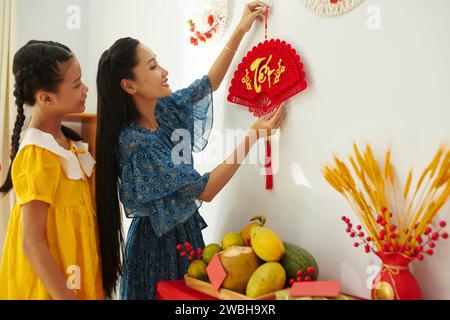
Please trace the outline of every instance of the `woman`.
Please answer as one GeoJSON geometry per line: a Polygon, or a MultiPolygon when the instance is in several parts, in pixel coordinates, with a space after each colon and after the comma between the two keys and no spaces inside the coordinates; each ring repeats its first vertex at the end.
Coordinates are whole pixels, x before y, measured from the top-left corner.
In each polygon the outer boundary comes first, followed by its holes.
{"type": "Polygon", "coordinates": [[[238,148],[245,149],[245,157],[259,137],[270,134],[270,129],[278,128],[283,118],[282,109],[256,121],[252,127],[256,132],[249,132],[240,146],[220,165],[211,172],[201,176],[193,167],[191,150],[200,151],[205,147],[212,124],[212,93],[220,86],[240,42],[257,18],[262,19],[266,8],[264,3],[257,1],[247,4],[241,20],[226,46],[206,75],[186,88],[172,93],[168,84],[168,72],[158,64],[154,52],[133,38],[120,39],[100,58],[97,82],[98,90],[98,118],[96,186],[98,221],[101,243],[104,287],[108,296],[114,291],[118,277],[122,270],[120,260],[123,242],[118,193],[127,217],[133,218],[127,238],[123,272],[120,284],[120,299],[154,299],[157,281],[183,278],[188,262],[177,255],[176,244],[188,241],[196,248],[204,246],[201,230],[207,226],[197,211],[203,201],[211,201],[233,176],[243,159],[238,159],[238,148]],[[178,149],[181,140],[185,148],[178,149]]]}

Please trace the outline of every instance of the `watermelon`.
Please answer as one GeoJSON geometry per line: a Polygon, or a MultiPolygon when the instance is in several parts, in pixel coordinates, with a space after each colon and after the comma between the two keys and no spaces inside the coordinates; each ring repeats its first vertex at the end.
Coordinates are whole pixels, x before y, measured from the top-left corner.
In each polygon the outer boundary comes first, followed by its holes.
{"type": "Polygon", "coordinates": [[[318,279],[319,272],[319,268],[317,263],[315,259],[309,252],[302,248],[292,243],[284,242],[285,252],[284,256],[280,262],[286,272],[286,280],[288,285],[289,280],[298,278],[297,271],[300,270],[303,272],[303,277],[308,276],[314,281],[318,279]],[[307,274],[308,267],[314,267],[314,274],[307,274]]]}

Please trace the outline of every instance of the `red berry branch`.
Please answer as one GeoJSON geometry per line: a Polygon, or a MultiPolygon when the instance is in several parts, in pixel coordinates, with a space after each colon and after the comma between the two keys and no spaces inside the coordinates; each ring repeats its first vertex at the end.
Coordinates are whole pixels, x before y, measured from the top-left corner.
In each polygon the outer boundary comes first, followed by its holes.
{"type": "Polygon", "coordinates": [[[437,241],[441,238],[445,240],[448,239],[448,233],[442,231],[446,226],[446,222],[441,220],[438,224],[437,230],[433,231],[432,224],[426,227],[424,233],[427,239],[424,241],[422,237],[418,236],[416,239],[419,245],[414,248],[414,254],[420,262],[424,259],[423,252],[430,256],[432,256],[437,245],[436,241],[437,241]]]}
{"type": "Polygon", "coordinates": [[[353,238],[357,237],[362,241],[360,242],[354,242],[354,247],[359,247],[360,245],[364,245],[364,249],[366,253],[372,252],[376,251],[370,243],[374,241],[369,236],[365,238],[365,234],[362,230],[362,226],[360,225],[357,226],[356,229],[357,230],[353,229],[353,225],[350,220],[350,219],[344,216],[340,219],[343,221],[347,224],[347,228],[346,231],[352,239],[353,238]]]}
{"type": "Polygon", "coordinates": [[[196,250],[193,249],[191,244],[189,242],[185,242],[184,247],[182,246],[184,245],[178,244],[176,247],[177,251],[179,251],[181,256],[183,257],[187,257],[189,261],[195,260],[193,259],[195,258],[201,260],[202,258],[202,250],[201,248],[197,248],[196,250]]]}
{"type": "MultiPolygon", "coordinates": [[[[427,238],[425,242],[421,236],[416,236],[417,245],[413,245],[415,242],[413,236],[410,236],[405,245],[400,245],[399,242],[400,235],[397,233],[398,229],[396,225],[390,225],[388,228],[388,222],[380,214],[376,220],[381,229],[378,234],[378,240],[382,243],[381,248],[384,253],[395,252],[402,253],[413,258],[417,258],[421,262],[424,258],[424,253],[430,256],[432,256],[437,245],[436,243],[440,238],[444,239],[448,239],[448,233],[442,231],[446,226],[446,222],[444,221],[439,222],[437,229],[433,230],[432,224],[426,227],[424,234],[427,238]]],[[[354,242],[354,247],[358,247],[363,244],[366,253],[373,252],[377,252],[373,245],[373,240],[369,237],[365,238],[365,234],[362,230],[362,226],[358,225],[355,230],[349,218],[344,216],[340,218],[347,226],[346,231],[351,238],[359,238],[362,242],[354,242]]],[[[383,208],[383,213],[385,213],[387,209],[383,208]]],[[[408,230],[406,230],[404,234],[408,234],[408,230]]],[[[392,217],[392,213],[389,213],[390,217],[392,217]]]]}
{"type": "Polygon", "coordinates": [[[307,282],[312,281],[312,280],[311,276],[314,275],[315,271],[315,268],[311,266],[309,266],[306,271],[306,276],[304,273],[301,269],[298,269],[297,272],[297,277],[296,279],[292,278],[289,281],[289,285],[291,286],[296,282],[307,282]]]}

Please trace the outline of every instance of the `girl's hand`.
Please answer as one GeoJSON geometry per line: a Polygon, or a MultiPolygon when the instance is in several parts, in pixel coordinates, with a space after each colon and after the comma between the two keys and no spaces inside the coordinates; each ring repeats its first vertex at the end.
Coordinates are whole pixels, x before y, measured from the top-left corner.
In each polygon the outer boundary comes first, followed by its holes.
{"type": "Polygon", "coordinates": [[[241,30],[245,33],[247,33],[250,29],[256,19],[262,21],[264,18],[265,13],[268,7],[264,2],[260,1],[253,1],[253,2],[246,4],[243,13],[241,20],[237,28],[241,30]]]}
{"type": "Polygon", "coordinates": [[[285,117],[285,106],[284,108],[285,103],[282,103],[277,109],[270,113],[264,116],[259,119],[252,125],[251,129],[255,131],[258,139],[262,137],[271,136],[271,134],[279,128],[285,117]]]}

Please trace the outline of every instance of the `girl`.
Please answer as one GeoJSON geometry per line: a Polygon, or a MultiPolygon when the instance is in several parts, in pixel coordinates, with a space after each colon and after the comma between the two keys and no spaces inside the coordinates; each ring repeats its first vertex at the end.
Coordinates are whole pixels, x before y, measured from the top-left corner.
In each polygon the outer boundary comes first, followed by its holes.
{"type": "Polygon", "coordinates": [[[18,112],[12,137],[11,164],[6,181],[0,188],[0,192],[4,195],[14,188],[17,200],[11,214],[0,269],[0,299],[103,299],[102,279],[99,255],[95,213],[88,183],[95,161],[84,147],[80,137],[73,131],[60,125],[64,114],[84,112],[88,89],[81,80],[81,71],[79,63],[69,48],[59,43],[47,41],[30,41],[15,54],[13,65],[15,84],[14,94],[18,112]],[[24,120],[24,103],[32,107],[32,119],[19,145],[20,136],[24,120]]]}
{"type": "Polygon", "coordinates": [[[187,270],[187,260],[178,256],[175,245],[189,241],[195,248],[204,246],[201,230],[207,226],[197,211],[203,201],[211,201],[233,176],[243,159],[238,159],[238,150],[245,150],[245,157],[259,137],[267,134],[267,130],[278,128],[283,118],[282,109],[257,121],[251,128],[258,130],[263,128],[261,135],[248,133],[242,143],[224,163],[202,176],[193,168],[191,148],[198,152],[206,146],[212,123],[212,92],[218,88],[227,71],[237,47],[256,19],[264,14],[265,6],[262,2],[256,1],[246,6],[242,19],[225,48],[213,65],[209,73],[185,89],[172,93],[168,84],[168,72],[156,61],[156,54],[133,38],[120,39],[108,50],[104,52],[100,60],[97,80],[98,92],[98,116],[96,188],[98,217],[101,243],[105,292],[110,295],[122,270],[120,260],[123,241],[118,193],[127,217],[134,217],[128,233],[120,291],[120,299],[155,299],[155,286],[159,280],[181,279],[187,270]],[[181,152],[177,149],[180,139],[185,146],[181,152]]]}

